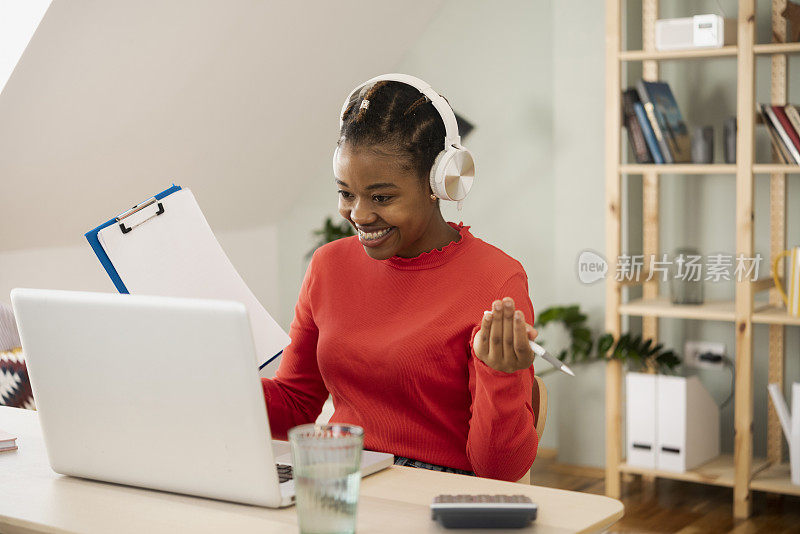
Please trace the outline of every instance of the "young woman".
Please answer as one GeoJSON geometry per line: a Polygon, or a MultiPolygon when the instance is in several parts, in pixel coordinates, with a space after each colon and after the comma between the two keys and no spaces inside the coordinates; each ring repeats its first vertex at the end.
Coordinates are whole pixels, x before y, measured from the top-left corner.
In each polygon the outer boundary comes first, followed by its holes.
{"type": "Polygon", "coordinates": [[[355,228],[358,235],[327,244],[315,251],[303,281],[290,332],[292,342],[285,350],[275,379],[262,379],[273,437],[285,439],[289,427],[315,421],[330,391],[335,409],[331,422],[357,424],[365,429],[365,449],[394,453],[396,464],[516,481],[530,469],[538,447],[531,404],[534,355],[527,340],[536,339],[526,273],[519,262],[469,233],[469,227],[444,221],[428,177],[437,155],[444,147],[446,129],[441,115],[417,87],[397,81],[380,80],[353,94],[343,114],[334,162],[339,214],[355,228]]]}

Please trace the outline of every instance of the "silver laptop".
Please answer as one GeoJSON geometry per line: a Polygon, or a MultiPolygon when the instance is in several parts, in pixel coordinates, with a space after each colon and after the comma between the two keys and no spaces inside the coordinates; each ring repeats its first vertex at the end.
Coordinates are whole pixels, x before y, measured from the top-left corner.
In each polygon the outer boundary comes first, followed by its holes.
{"type": "MultiPolygon", "coordinates": [[[[277,468],[276,461],[291,465],[287,442],[272,442],[246,306],[238,302],[15,288],[11,294],[50,464],[57,473],[105,481],[269,507],[287,506],[294,502],[294,484],[286,467],[277,468]]],[[[371,474],[393,464],[391,454],[363,451],[361,475],[371,474]]]]}

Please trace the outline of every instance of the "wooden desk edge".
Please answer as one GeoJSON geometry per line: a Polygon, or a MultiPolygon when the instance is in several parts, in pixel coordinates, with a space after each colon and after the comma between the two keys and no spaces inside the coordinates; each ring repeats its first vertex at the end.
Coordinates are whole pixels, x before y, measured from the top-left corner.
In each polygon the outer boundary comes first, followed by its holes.
{"type": "MultiPolygon", "coordinates": [[[[74,532],[20,519],[0,514],[0,531],[4,534],[74,534],[74,532]]],[[[577,532],[577,534],[600,532],[604,532],[622,518],[625,510],[624,505],[619,500],[609,498],[607,499],[616,502],[620,505],[620,510],[612,516],[605,520],[596,523],[584,529],[577,532]]]]}
{"type": "Polygon", "coordinates": [[[610,499],[619,503],[621,508],[615,515],[609,518],[605,521],[601,521],[581,531],[577,534],[599,532],[604,532],[618,521],[624,516],[624,505],[619,501],[615,499],[610,499]]]}
{"type": "MultiPolygon", "coordinates": [[[[7,534],[30,534],[35,532],[53,534],[73,534],[73,531],[63,525],[59,526],[53,526],[37,521],[33,521],[29,518],[10,515],[14,510],[0,512],[0,532],[7,534]]],[[[574,532],[597,532],[607,529],[623,517],[625,509],[623,503],[616,499],[600,495],[595,495],[540,486],[541,490],[560,492],[567,494],[583,495],[592,499],[596,503],[604,503],[607,512],[614,511],[593,523],[584,527],[574,532]]],[[[34,419],[39,415],[35,412],[30,412],[23,410],[9,409],[8,413],[26,419],[34,419]]],[[[391,472],[393,468],[401,472],[407,471],[422,475],[426,474],[433,475],[437,473],[411,468],[402,468],[397,465],[386,471],[391,472]]],[[[17,455],[19,451],[13,451],[6,454],[17,455]]],[[[133,488],[138,490],[151,491],[144,488],[133,488]]],[[[372,479],[374,477],[368,477],[364,480],[372,479]]],[[[374,498],[381,498],[379,494],[374,498]]],[[[5,411],[7,407],[0,410],[5,411]]],[[[36,430],[39,428],[37,423],[36,430]]],[[[462,478],[457,476],[453,478],[462,478]]]]}
{"type": "Polygon", "coordinates": [[[42,524],[0,514],[0,531],[4,534],[75,534],[71,531],[62,529],[42,524]]]}

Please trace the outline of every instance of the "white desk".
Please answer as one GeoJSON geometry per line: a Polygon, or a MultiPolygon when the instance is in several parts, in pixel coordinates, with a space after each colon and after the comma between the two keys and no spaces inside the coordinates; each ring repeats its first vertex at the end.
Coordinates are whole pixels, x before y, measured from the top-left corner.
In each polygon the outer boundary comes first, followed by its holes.
{"type": "MultiPolygon", "coordinates": [[[[0,428],[18,437],[19,450],[0,453],[0,532],[7,534],[39,532],[57,533],[173,533],[177,532],[208,533],[230,532],[243,533],[283,533],[296,531],[296,511],[294,507],[276,510],[148,490],[58,475],[49,468],[36,412],[4,407],[0,407],[0,428]]],[[[538,518],[529,529],[506,531],[511,532],[561,533],[603,531],[623,516],[622,502],[607,497],[411,468],[394,466],[362,480],[358,512],[357,533],[452,533],[431,520],[429,506],[434,496],[441,494],[475,493],[492,494],[526,494],[540,506],[538,518]]]]}

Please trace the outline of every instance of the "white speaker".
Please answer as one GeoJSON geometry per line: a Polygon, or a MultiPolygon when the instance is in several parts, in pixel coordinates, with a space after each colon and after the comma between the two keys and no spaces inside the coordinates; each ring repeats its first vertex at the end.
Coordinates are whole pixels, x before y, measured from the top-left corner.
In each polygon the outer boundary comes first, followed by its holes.
{"type": "Polygon", "coordinates": [[[706,14],[685,18],[667,19],[657,20],[655,27],[655,50],[662,51],[703,48],[718,48],[728,45],[736,45],[737,27],[737,19],[724,19],[720,15],[706,14]]]}

